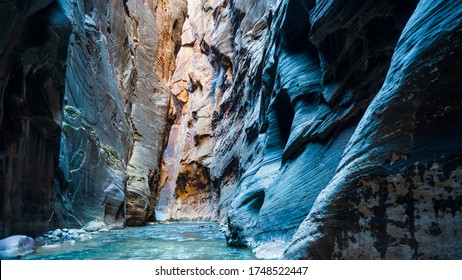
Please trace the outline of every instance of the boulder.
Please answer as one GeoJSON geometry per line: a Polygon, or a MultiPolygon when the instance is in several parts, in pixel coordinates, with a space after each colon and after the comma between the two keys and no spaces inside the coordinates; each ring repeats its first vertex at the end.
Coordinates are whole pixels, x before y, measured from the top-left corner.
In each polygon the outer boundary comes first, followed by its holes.
{"type": "Polygon", "coordinates": [[[89,222],[84,228],[85,231],[90,232],[98,231],[103,229],[107,229],[107,225],[102,221],[98,220],[94,220],[94,221],[89,222]]]}
{"type": "Polygon", "coordinates": [[[35,252],[35,241],[30,237],[22,235],[14,235],[1,240],[0,241],[0,259],[8,259],[20,257],[28,255],[35,252]]]}
{"type": "Polygon", "coordinates": [[[53,231],[52,235],[56,236],[57,237],[62,237],[63,235],[63,231],[60,229],[55,229],[57,230],[53,231]]]}

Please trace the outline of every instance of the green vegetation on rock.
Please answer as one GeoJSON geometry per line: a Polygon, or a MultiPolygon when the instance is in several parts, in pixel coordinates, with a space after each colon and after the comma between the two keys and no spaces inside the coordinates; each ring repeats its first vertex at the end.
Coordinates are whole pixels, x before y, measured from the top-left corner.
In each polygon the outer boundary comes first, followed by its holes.
{"type": "Polygon", "coordinates": [[[75,107],[68,105],[67,104],[64,108],[65,117],[70,119],[73,120],[77,120],[81,118],[82,116],[82,114],[80,110],[75,107]]]}
{"type": "Polygon", "coordinates": [[[118,155],[116,151],[112,146],[103,144],[101,146],[104,151],[110,156],[116,159],[119,159],[118,155]]]}

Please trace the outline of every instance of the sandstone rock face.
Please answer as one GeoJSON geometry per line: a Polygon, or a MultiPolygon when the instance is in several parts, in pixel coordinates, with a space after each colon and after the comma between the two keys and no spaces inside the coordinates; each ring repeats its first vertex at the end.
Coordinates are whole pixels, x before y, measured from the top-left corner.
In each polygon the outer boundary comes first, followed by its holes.
{"type": "Polygon", "coordinates": [[[335,176],[317,199],[308,216],[298,230],[285,256],[289,258],[378,258],[394,259],[429,258],[451,258],[460,259],[462,255],[460,239],[461,221],[461,156],[462,146],[459,120],[462,115],[461,84],[459,75],[461,67],[462,44],[461,35],[461,21],[462,5],[457,1],[421,1],[403,31],[393,56],[385,82],[362,118],[346,149],[335,176]]]}
{"type": "Polygon", "coordinates": [[[183,27],[182,45],[177,58],[177,67],[172,80],[171,131],[164,158],[157,218],[162,219],[212,219],[228,225],[227,238],[230,245],[255,247],[258,256],[296,258],[458,258],[457,243],[449,238],[450,233],[458,232],[460,221],[458,165],[461,147],[455,121],[460,114],[460,103],[456,94],[460,89],[456,72],[450,73],[449,67],[458,67],[460,19],[456,13],[445,21],[443,15],[452,9],[460,12],[461,6],[455,2],[407,1],[291,1],[208,1],[204,4],[188,1],[188,16],[183,27]],[[432,252],[427,248],[437,241],[441,248],[432,252]]]}
{"type": "Polygon", "coordinates": [[[61,113],[63,98],[68,38],[71,30],[70,21],[63,9],[63,1],[39,0],[41,1],[1,1],[0,6],[0,206],[0,237],[16,234],[26,234],[33,235],[41,233],[48,228],[53,211],[53,180],[57,174],[58,166],[62,114],[61,113]]]}
{"type": "Polygon", "coordinates": [[[240,153],[245,136],[244,117],[246,99],[255,98],[250,96],[250,88],[245,89],[256,76],[263,52],[270,2],[264,1],[254,1],[250,4],[243,1],[188,1],[187,17],[182,32],[182,45],[176,60],[176,69],[172,79],[172,95],[170,120],[172,125],[167,147],[164,153],[163,166],[165,171],[161,177],[160,199],[156,212],[157,219],[201,219],[226,221],[228,207],[235,191],[238,178],[240,153]]]}
{"type": "Polygon", "coordinates": [[[180,1],[155,1],[147,3],[140,1],[116,1],[108,5],[100,1],[86,2],[77,1],[70,9],[75,24],[69,47],[69,53],[66,86],[66,104],[64,116],[60,164],[62,171],[61,185],[57,193],[59,199],[56,209],[61,223],[68,227],[82,226],[92,221],[106,223],[108,227],[124,227],[125,221],[129,225],[144,225],[153,211],[156,195],[155,188],[159,176],[160,158],[162,152],[169,99],[169,92],[166,85],[173,72],[175,43],[179,40],[179,29],[183,22],[173,23],[183,18],[184,3],[180,1]]]}
{"type": "Polygon", "coordinates": [[[214,145],[212,127],[212,116],[217,105],[215,99],[216,89],[212,89],[212,81],[215,69],[212,64],[215,57],[211,50],[210,43],[213,25],[212,10],[205,11],[200,2],[189,1],[187,13],[181,36],[181,45],[176,60],[176,68],[171,81],[171,96],[169,120],[171,125],[168,141],[163,158],[163,168],[164,172],[161,176],[161,190],[159,194],[160,200],[156,210],[156,216],[157,220],[178,219],[214,219],[217,203],[209,173],[209,168],[212,151],[214,145]]]}
{"type": "Polygon", "coordinates": [[[32,4],[21,1],[2,1],[1,6],[0,68],[1,74],[1,154],[2,166],[0,175],[2,207],[1,218],[2,236],[17,233],[40,234],[53,223],[66,227],[81,227],[91,223],[103,224],[110,228],[145,224],[155,207],[161,157],[163,150],[170,92],[168,85],[173,73],[177,45],[179,44],[186,6],[182,0],[136,1],[64,1],[36,1],[32,4]]]}
{"type": "Polygon", "coordinates": [[[130,58],[129,47],[119,44],[127,38],[123,28],[125,15],[123,3],[114,3],[107,5],[98,2],[76,1],[68,4],[67,11],[72,15],[73,29],[70,39],[67,65],[64,115],[60,157],[61,179],[56,192],[57,199],[56,212],[61,224],[67,227],[81,227],[93,220],[105,221],[109,226],[120,227],[124,225],[124,209],[126,177],[125,171],[129,148],[132,141],[130,130],[131,126],[128,120],[130,92],[124,95],[120,81],[126,62],[130,58]]]}
{"type": "Polygon", "coordinates": [[[230,208],[229,243],[236,245],[250,244],[256,247],[257,255],[271,257],[280,256],[300,224],[309,212],[318,195],[334,176],[346,146],[358,122],[372,98],[380,87],[388,67],[387,59],[391,59],[392,51],[398,39],[398,35],[388,37],[380,44],[375,42],[378,22],[385,17],[390,19],[381,23],[381,28],[399,33],[412,11],[410,4],[402,5],[397,1],[377,4],[370,1],[351,6],[334,2],[306,5],[299,1],[289,1],[280,3],[271,26],[272,36],[268,45],[267,59],[264,63],[262,89],[269,95],[265,99],[266,108],[261,122],[256,125],[267,129],[264,133],[264,151],[260,163],[245,173],[239,186],[240,190],[230,208]],[[343,18],[338,15],[338,9],[353,16],[343,18]],[[340,29],[334,31],[330,24],[340,29]]]}
{"type": "Polygon", "coordinates": [[[132,51],[132,65],[126,78],[132,92],[130,120],[133,127],[133,145],[131,149],[127,170],[128,179],[127,188],[127,225],[143,225],[149,220],[154,220],[154,211],[157,200],[161,158],[164,147],[164,142],[170,98],[169,82],[172,76],[175,64],[175,47],[180,44],[181,28],[183,24],[186,4],[183,0],[160,0],[144,2],[140,1],[127,1],[126,6],[129,16],[128,22],[129,36],[133,42],[132,51]]]}

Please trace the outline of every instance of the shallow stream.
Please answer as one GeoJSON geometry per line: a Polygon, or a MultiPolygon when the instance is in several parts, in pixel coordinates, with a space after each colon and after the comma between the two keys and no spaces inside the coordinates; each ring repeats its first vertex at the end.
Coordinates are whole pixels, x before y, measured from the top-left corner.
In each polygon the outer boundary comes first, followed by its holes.
{"type": "Polygon", "coordinates": [[[56,259],[87,260],[112,260],[117,259],[128,260],[132,259],[151,260],[184,260],[191,259],[195,260],[214,259],[230,260],[235,259],[255,259],[254,254],[248,249],[228,247],[223,234],[216,223],[194,222],[179,222],[168,224],[158,224],[141,227],[134,227],[92,234],[91,239],[80,241],[69,241],[37,247],[37,252],[22,259],[41,259],[52,260],[56,259]]]}

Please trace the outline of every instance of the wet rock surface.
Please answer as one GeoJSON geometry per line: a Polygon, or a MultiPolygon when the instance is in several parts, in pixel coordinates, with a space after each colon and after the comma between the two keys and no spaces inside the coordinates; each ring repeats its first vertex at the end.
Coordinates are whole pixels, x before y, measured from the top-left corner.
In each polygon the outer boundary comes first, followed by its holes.
{"type": "Polygon", "coordinates": [[[83,241],[88,240],[93,238],[92,235],[98,232],[106,232],[100,228],[97,229],[88,227],[87,228],[77,229],[59,229],[51,230],[42,235],[35,238],[35,243],[36,241],[37,246],[50,246],[54,245],[57,246],[64,242],[70,242],[72,243],[78,241],[83,241]]]}

